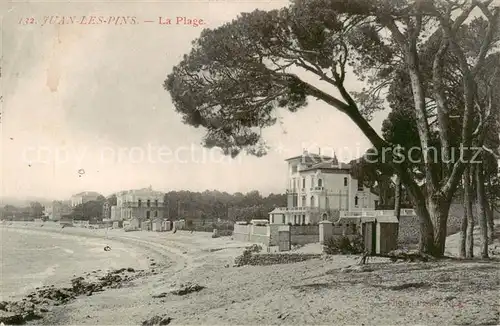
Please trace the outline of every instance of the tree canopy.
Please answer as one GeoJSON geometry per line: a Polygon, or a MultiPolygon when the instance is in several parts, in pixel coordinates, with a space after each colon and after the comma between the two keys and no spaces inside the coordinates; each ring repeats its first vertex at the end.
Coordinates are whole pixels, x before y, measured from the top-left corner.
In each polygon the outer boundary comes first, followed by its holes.
{"type": "Polygon", "coordinates": [[[205,29],[193,43],[192,49],[173,70],[164,83],[177,110],[186,124],[207,129],[203,142],[206,147],[220,147],[228,155],[235,156],[243,150],[256,155],[265,155],[267,147],[261,137],[261,129],[273,125],[276,121],[274,110],[281,107],[293,112],[307,105],[307,99],[311,97],[321,100],[347,115],[371,142],[375,149],[418,146],[421,150],[421,161],[416,164],[408,161],[396,162],[393,154],[386,161],[400,177],[415,204],[421,220],[421,250],[438,255],[443,254],[449,205],[467,165],[463,159],[450,159],[457,147],[466,148],[465,159],[472,157],[471,146],[480,144],[488,127],[489,113],[499,108],[488,104],[496,92],[494,77],[499,64],[495,59],[498,53],[500,11],[491,1],[447,0],[295,0],[287,7],[277,10],[242,13],[238,18],[215,29],[205,29]],[[379,135],[369,122],[373,113],[384,108],[386,101],[393,110],[391,118],[384,126],[384,135],[379,135]],[[347,89],[346,76],[351,72],[367,86],[360,92],[347,89]],[[316,77],[316,84],[303,74],[316,77]],[[439,150],[438,158],[430,149],[439,150]]]}

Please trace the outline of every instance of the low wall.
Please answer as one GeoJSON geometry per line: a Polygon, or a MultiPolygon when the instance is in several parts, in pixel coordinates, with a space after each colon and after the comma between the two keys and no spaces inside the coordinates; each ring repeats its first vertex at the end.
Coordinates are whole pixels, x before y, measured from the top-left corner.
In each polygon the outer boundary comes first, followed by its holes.
{"type": "Polygon", "coordinates": [[[269,246],[278,246],[279,244],[279,228],[284,225],[278,224],[273,224],[268,226],[269,228],[269,246]]]}
{"type": "Polygon", "coordinates": [[[301,226],[295,225],[290,227],[290,236],[292,245],[301,245],[311,243],[315,243],[319,242],[319,228],[317,225],[313,225],[309,226],[310,225],[301,226]]]}
{"type": "Polygon", "coordinates": [[[265,226],[245,225],[234,224],[233,238],[239,241],[259,243],[268,246],[278,246],[279,242],[279,231],[280,227],[287,227],[290,231],[291,244],[302,244],[315,243],[319,242],[319,227],[316,225],[292,225],[294,226],[275,224],[265,226]]]}
{"type": "MultiPolygon", "coordinates": [[[[401,245],[418,244],[420,235],[419,216],[401,216],[399,223],[399,230],[398,243],[401,245]]],[[[448,220],[447,225],[447,235],[454,234],[460,232],[461,222],[464,215],[464,210],[462,204],[452,204],[450,208],[448,220]]],[[[473,210],[475,219],[475,223],[477,226],[477,219],[476,208],[477,207],[473,206],[473,210]]]]}
{"type": "Polygon", "coordinates": [[[219,235],[231,235],[233,228],[233,224],[226,221],[202,220],[188,220],[186,221],[174,221],[173,224],[176,229],[180,230],[184,230],[202,232],[213,232],[214,229],[217,229],[219,231],[219,235]]]}
{"type": "Polygon", "coordinates": [[[246,242],[250,242],[250,229],[251,225],[243,225],[235,224],[234,227],[233,234],[233,238],[238,241],[246,242]]]}

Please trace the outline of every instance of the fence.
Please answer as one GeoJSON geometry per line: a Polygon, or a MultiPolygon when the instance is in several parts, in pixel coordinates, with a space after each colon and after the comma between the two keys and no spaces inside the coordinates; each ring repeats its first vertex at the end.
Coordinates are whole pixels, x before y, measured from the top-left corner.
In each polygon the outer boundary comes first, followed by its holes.
{"type": "Polygon", "coordinates": [[[220,236],[228,236],[232,234],[234,226],[233,222],[228,221],[206,220],[201,220],[190,219],[186,220],[173,221],[173,227],[178,230],[184,230],[200,232],[213,232],[214,229],[217,229],[220,236]]]}

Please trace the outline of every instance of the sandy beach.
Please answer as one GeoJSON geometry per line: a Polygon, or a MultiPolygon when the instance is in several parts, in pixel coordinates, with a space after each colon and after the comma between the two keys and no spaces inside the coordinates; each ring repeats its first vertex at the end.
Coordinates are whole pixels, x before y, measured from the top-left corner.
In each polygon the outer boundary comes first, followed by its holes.
{"type": "MultiPolygon", "coordinates": [[[[278,324],[357,324],[387,325],[406,324],[498,324],[500,312],[498,299],[500,263],[497,259],[464,261],[452,260],[425,263],[391,262],[385,259],[372,259],[362,268],[355,267],[359,260],[359,256],[329,256],[291,264],[234,267],[234,259],[250,244],[234,241],[230,237],[212,238],[210,233],[195,232],[159,233],[142,231],[132,232],[109,230],[106,235],[110,240],[133,244],[163,258],[164,264],[157,257],[158,265],[153,267],[154,272],[134,279],[129,286],[98,292],[88,296],[80,296],[64,305],[50,307],[41,320],[29,322],[34,324],[83,325],[138,325],[155,316],[167,317],[170,325],[228,324],[235,325],[278,324]],[[184,295],[176,295],[174,290],[187,283],[199,285],[200,290],[184,295]]],[[[64,233],[88,237],[104,237],[107,231],[69,228],[64,233]]],[[[314,244],[300,248],[296,252],[311,253],[320,252],[322,247],[314,244]]],[[[61,232],[44,226],[43,232],[61,232]]],[[[457,242],[451,235],[450,244],[457,242]]],[[[30,225],[30,229],[42,228],[30,225]]]]}

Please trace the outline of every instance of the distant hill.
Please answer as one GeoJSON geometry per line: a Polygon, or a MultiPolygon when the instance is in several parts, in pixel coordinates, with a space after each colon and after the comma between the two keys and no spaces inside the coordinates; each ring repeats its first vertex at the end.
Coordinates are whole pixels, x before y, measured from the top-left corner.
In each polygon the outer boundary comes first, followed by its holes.
{"type": "Polygon", "coordinates": [[[35,202],[33,201],[39,202],[42,206],[46,206],[50,204],[52,201],[52,199],[50,199],[42,197],[10,197],[6,196],[4,197],[0,197],[0,207],[2,207],[6,205],[11,205],[19,207],[22,207],[29,206],[30,202],[35,202]]]}

